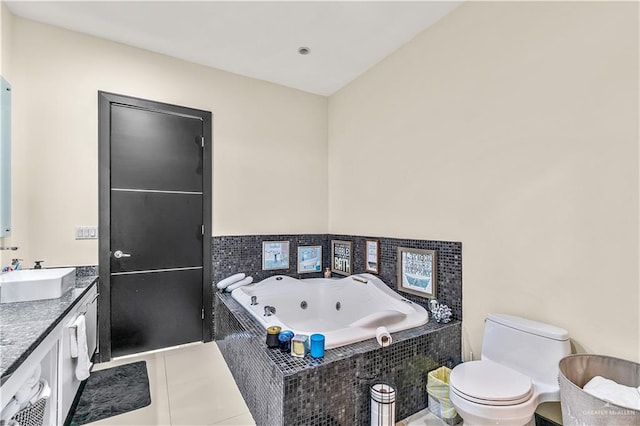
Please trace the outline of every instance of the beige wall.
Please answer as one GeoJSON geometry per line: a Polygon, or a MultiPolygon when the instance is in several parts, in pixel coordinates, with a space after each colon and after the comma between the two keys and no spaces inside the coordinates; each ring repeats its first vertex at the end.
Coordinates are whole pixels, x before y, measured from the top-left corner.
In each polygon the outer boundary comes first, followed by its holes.
{"type": "Polygon", "coordinates": [[[497,2],[493,3],[467,3],[331,97],[329,103],[329,231],[335,233],[452,240],[463,242],[463,303],[465,358],[471,350],[476,358],[480,355],[483,319],[488,312],[503,312],[545,321],[567,328],[579,349],[640,361],[638,238],[639,233],[638,126],[638,3],[542,3],[497,2]]]}
{"type": "Polygon", "coordinates": [[[6,6],[4,2],[0,0],[0,73],[7,79],[11,77],[11,49],[13,16],[6,6]]]}
{"type": "Polygon", "coordinates": [[[47,266],[97,264],[97,241],[75,241],[74,225],[98,225],[98,191],[97,91],[102,90],[212,111],[214,144],[213,235],[284,233],[325,233],[327,228],[327,98],[193,64],[104,40],[14,17],[13,41],[14,135],[13,142],[14,152],[13,243],[20,247],[19,255],[30,265],[34,259],[44,259],[47,266]]]}
{"type": "MultiPolygon", "coordinates": [[[[73,240],[74,225],[97,225],[97,90],[103,90],[210,110],[214,115],[214,235],[328,232],[463,241],[465,351],[479,357],[482,321],[487,312],[500,311],[551,322],[569,329],[579,349],[640,360],[638,181],[638,5],[633,3],[502,3],[467,3],[329,99],[329,116],[324,98],[17,18],[9,31],[14,92],[14,240],[27,263],[42,257],[51,265],[97,263],[97,242],[73,240]],[[276,190],[262,185],[267,175],[283,182],[276,190]]],[[[7,55],[3,7],[2,65],[7,55]]]]}

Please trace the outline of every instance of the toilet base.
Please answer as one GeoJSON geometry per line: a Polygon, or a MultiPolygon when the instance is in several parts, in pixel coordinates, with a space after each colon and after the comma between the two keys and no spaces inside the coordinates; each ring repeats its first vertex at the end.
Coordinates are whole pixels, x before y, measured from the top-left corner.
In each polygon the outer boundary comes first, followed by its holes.
{"type": "MultiPolygon", "coordinates": [[[[457,425],[458,426],[480,426],[491,425],[495,425],[496,423],[485,423],[481,424],[475,423],[470,423],[464,420],[462,422],[457,425]]],[[[517,425],[520,426],[534,426],[536,425],[535,416],[532,416],[531,420],[523,425],[517,425]]],[[[497,423],[499,424],[507,424],[505,423],[497,423]]]]}
{"type": "Polygon", "coordinates": [[[470,426],[490,426],[494,425],[515,426],[535,426],[535,419],[534,415],[538,399],[536,395],[527,401],[523,403],[511,406],[490,406],[477,404],[466,400],[458,396],[451,388],[450,393],[450,398],[453,405],[463,420],[463,425],[470,426]]]}

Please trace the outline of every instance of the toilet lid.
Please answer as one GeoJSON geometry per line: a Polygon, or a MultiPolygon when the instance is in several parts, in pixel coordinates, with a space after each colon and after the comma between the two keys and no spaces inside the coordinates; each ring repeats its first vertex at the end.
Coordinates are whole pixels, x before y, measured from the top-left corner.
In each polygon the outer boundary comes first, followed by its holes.
{"type": "Polygon", "coordinates": [[[463,398],[478,403],[488,405],[512,405],[521,403],[529,399],[533,392],[531,378],[515,370],[489,360],[482,360],[463,363],[455,367],[450,376],[450,388],[463,398]]]}

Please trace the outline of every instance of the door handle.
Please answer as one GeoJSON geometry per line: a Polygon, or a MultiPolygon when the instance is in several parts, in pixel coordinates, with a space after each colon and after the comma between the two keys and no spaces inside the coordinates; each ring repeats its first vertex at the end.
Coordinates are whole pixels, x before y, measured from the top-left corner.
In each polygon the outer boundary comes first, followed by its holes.
{"type": "Polygon", "coordinates": [[[120,250],[118,250],[113,253],[114,257],[118,259],[123,258],[131,257],[131,254],[129,253],[124,253],[120,250]]]}

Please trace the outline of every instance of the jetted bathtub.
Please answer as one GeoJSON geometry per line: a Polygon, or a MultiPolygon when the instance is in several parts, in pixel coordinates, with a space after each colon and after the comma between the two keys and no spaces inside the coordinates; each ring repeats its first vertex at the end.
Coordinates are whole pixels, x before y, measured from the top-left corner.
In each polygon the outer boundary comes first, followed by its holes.
{"type": "Polygon", "coordinates": [[[286,276],[274,276],[257,283],[232,290],[232,296],[265,327],[280,326],[284,330],[291,330],[297,334],[306,334],[321,333],[325,335],[325,348],[330,349],[365,340],[375,338],[377,327],[384,326],[391,333],[419,326],[428,322],[427,312],[423,307],[404,298],[392,290],[376,276],[369,274],[360,274],[339,279],[328,279],[314,278],[301,280],[286,276]],[[265,316],[265,308],[274,307],[276,312],[265,316]],[[255,306],[250,303],[255,296],[255,306]]]}

